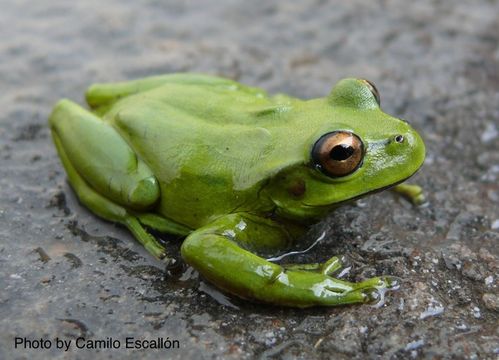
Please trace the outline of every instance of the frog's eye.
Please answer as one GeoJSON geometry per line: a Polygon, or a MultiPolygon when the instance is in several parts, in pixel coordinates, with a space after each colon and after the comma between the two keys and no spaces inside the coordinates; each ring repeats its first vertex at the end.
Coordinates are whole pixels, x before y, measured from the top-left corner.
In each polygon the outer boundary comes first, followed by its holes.
{"type": "Polygon", "coordinates": [[[380,96],[379,92],[376,87],[371,81],[364,79],[360,80],[367,86],[375,98],[379,106],[380,106],[380,96]]]}
{"type": "Polygon", "coordinates": [[[312,158],[317,168],[326,175],[333,177],[340,177],[348,175],[352,173],[361,165],[364,154],[364,147],[362,142],[359,137],[352,133],[347,131],[335,131],[324,135],[316,142],[312,150],[312,158]]]}

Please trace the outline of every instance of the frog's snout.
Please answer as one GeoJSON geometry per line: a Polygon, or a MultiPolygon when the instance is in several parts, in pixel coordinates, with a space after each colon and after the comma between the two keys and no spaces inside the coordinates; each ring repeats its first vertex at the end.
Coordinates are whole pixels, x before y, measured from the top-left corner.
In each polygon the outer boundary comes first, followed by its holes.
{"type": "Polygon", "coordinates": [[[426,151],[424,142],[419,133],[414,130],[412,133],[413,138],[414,136],[413,143],[413,150],[415,157],[415,161],[418,161],[421,166],[424,161],[426,151]]]}
{"type": "Polygon", "coordinates": [[[408,129],[407,131],[396,134],[392,137],[392,141],[394,145],[404,146],[408,162],[406,162],[412,173],[416,172],[420,168],[424,161],[425,157],[425,145],[423,141],[418,132],[408,125],[408,129]]]}

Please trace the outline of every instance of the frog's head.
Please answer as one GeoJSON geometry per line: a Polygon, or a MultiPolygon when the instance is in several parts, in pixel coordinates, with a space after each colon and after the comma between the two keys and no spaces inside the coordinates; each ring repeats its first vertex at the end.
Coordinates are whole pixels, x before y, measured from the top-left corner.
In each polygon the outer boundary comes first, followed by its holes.
{"type": "Polygon", "coordinates": [[[306,114],[313,127],[309,126],[304,128],[307,138],[300,144],[301,148],[295,150],[301,152],[296,161],[274,176],[266,190],[277,208],[277,212],[287,217],[300,218],[320,217],[339,204],[386,188],[402,182],[415,173],[423,163],[425,155],[425,146],[419,134],[405,121],[388,115],[380,109],[379,93],[373,84],[365,80],[355,79],[344,79],[337,84],[327,98],[312,100],[305,104],[301,114],[306,114]]]}

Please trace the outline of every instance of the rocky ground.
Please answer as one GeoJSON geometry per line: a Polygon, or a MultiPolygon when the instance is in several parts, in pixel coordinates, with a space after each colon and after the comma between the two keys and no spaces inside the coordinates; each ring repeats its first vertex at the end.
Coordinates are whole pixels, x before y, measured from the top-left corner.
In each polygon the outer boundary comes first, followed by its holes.
{"type": "MultiPolygon", "coordinates": [[[[242,358],[365,359],[387,358],[496,359],[499,353],[498,319],[499,163],[499,2],[491,0],[461,2],[426,0],[414,2],[392,1],[214,1],[208,2],[138,1],[4,1],[0,1],[0,243],[0,358],[115,358],[156,358],[159,354],[178,359],[242,358]],[[82,103],[85,87],[94,82],[113,81],[179,71],[198,71],[221,75],[274,92],[283,92],[305,98],[324,96],[338,79],[349,76],[364,77],[378,84],[384,111],[409,120],[421,133],[427,145],[427,161],[413,181],[425,186],[428,202],[418,208],[386,191],[339,210],[312,229],[310,239],[326,230],[326,238],[312,251],[294,261],[321,261],[334,254],[347,254],[354,266],[348,277],[356,280],[376,274],[391,274],[401,278],[401,290],[387,294],[384,304],[304,310],[265,306],[230,298],[214,290],[187,267],[170,276],[122,229],[98,219],[75,202],[50,137],[46,119],[55,101],[64,96],[82,103]],[[125,338],[151,339],[159,336],[178,341],[179,349],[124,350],[125,338]],[[122,341],[119,349],[88,350],[75,348],[77,337],[122,341]],[[15,337],[20,341],[51,340],[50,349],[23,349],[27,342],[15,347],[15,337]],[[56,348],[55,338],[72,342],[68,352],[56,348]]],[[[178,256],[179,241],[171,241],[170,251],[178,256]]]]}

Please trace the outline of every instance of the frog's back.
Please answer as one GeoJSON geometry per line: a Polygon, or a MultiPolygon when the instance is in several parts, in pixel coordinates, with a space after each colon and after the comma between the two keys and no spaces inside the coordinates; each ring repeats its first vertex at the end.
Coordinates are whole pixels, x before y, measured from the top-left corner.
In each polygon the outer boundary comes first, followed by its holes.
{"type": "Polygon", "coordinates": [[[248,210],[270,206],[258,198],[258,192],[265,180],[292,160],[292,155],[284,158],[275,152],[277,129],[285,124],[285,118],[281,116],[290,105],[290,98],[279,98],[279,102],[274,101],[262,90],[245,87],[236,83],[213,86],[204,84],[198,85],[171,83],[127,97],[117,102],[104,118],[114,125],[141,158],[149,165],[161,184],[162,198],[160,212],[167,217],[178,220],[191,227],[201,226],[210,218],[231,212],[235,209],[248,210]]]}
{"type": "Polygon", "coordinates": [[[167,105],[192,116],[196,117],[201,121],[225,125],[229,123],[247,123],[251,121],[253,127],[255,119],[270,112],[278,107],[283,108],[290,98],[280,97],[271,99],[263,89],[245,86],[231,81],[226,83],[201,83],[197,84],[187,83],[167,83],[155,88],[128,97],[122,101],[123,104],[117,103],[118,107],[123,106],[134,106],[143,102],[148,102],[148,106],[152,103],[167,105]]]}
{"type": "MultiPolygon", "coordinates": [[[[268,94],[262,89],[241,84],[229,79],[209,75],[190,73],[177,73],[150,77],[143,79],[108,84],[104,83],[92,85],[86,92],[86,98],[88,103],[94,111],[100,114],[104,114],[109,111],[115,109],[117,105],[121,107],[131,103],[135,106],[143,98],[159,100],[193,115],[198,111],[202,119],[216,121],[221,117],[209,115],[218,115],[232,108],[240,113],[240,109],[249,108],[259,109],[261,105],[266,104],[269,100],[268,94]]],[[[231,121],[237,121],[238,117],[232,116],[231,121]]]]}

